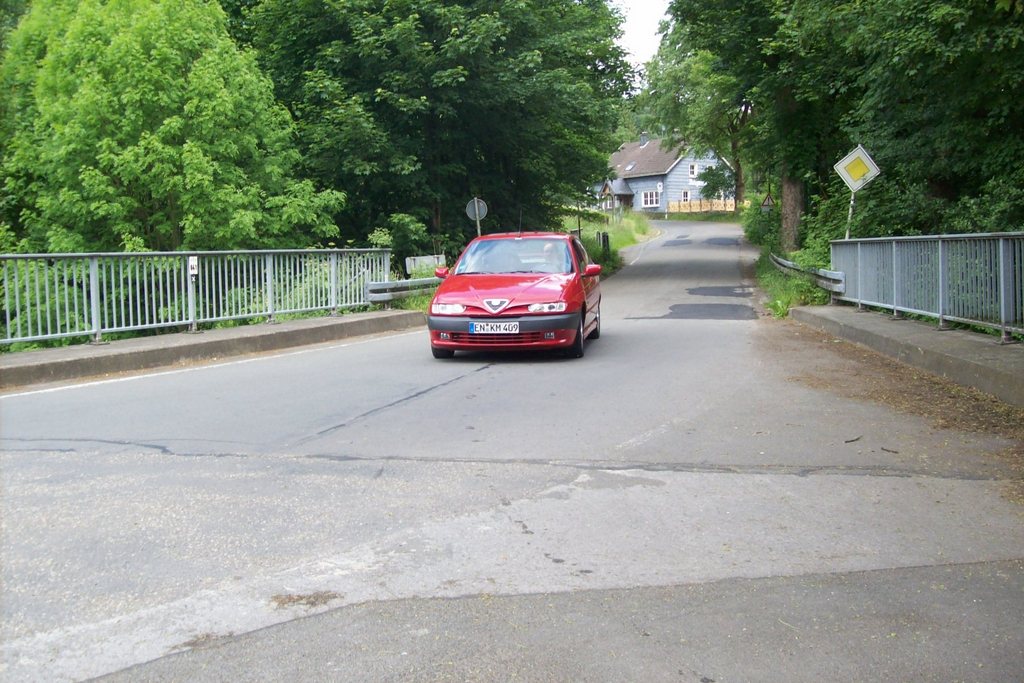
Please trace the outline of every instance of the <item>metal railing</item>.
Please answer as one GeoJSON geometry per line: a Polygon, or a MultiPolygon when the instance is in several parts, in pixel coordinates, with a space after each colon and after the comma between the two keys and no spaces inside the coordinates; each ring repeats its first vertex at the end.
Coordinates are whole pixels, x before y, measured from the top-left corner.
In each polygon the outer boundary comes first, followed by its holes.
{"type": "Polygon", "coordinates": [[[390,250],[365,249],[361,250],[309,250],[69,254],[0,255],[0,323],[4,324],[0,344],[91,335],[96,342],[106,333],[186,326],[193,331],[201,323],[264,317],[273,322],[275,315],[320,311],[330,312],[370,304],[365,295],[366,283],[389,280],[390,250]]]}
{"type": "Polygon", "coordinates": [[[838,240],[831,243],[831,267],[846,274],[846,288],[834,298],[866,306],[890,309],[897,315],[908,313],[937,318],[940,328],[945,328],[949,320],[1000,330],[1004,342],[1012,341],[1011,334],[1024,334],[1024,232],[1011,233],[838,240]]]}

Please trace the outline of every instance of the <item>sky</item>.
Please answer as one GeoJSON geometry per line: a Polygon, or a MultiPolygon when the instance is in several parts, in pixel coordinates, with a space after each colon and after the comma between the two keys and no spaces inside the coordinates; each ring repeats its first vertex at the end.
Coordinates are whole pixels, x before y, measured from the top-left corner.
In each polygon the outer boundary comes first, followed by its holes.
{"type": "Polygon", "coordinates": [[[660,21],[664,18],[670,0],[613,0],[613,4],[623,11],[625,18],[623,26],[623,36],[620,43],[630,54],[630,61],[637,67],[641,67],[655,55],[661,38],[657,33],[660,21]]]}

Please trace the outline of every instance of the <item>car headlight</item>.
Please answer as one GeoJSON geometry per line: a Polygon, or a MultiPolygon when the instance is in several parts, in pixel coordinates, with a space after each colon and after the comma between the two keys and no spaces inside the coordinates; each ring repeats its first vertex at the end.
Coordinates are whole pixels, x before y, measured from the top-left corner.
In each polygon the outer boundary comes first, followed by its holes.
{"type": "Polygon", "coordinates": [[[431,308],[431,313],[439,315],[449,315],[460,314],[466,311],[466,306],[462,304],[442,303],[432,303],[431,308]]]}
{"type": "Polygon", "coordinates": [[[549,303],[542,303],[532,304],[528,306],[528,311],[531,313],[560,313],[565,311],[567,307],[566,302],[553,302],[549,303]]]}

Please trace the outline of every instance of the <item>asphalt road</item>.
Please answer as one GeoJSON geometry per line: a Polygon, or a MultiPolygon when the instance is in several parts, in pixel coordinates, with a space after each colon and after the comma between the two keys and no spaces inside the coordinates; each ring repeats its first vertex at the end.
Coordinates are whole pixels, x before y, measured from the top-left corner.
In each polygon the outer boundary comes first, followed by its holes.
{"type": "Polygon", "coordinates": [[[663,236],[631,251],[628,268],[603,283],[603,336],[587,346],[586,357],[461,355],[448,362],[431,359],[424,331],[363,339],[208,366],[0,396],[2,488],[2,679],[14,681],[78,680],[111,673],[110,680],[717,681],[923,680],[1014,681],[1024,669],[1024,519],[1021,506],[1003,494],[1008,466],[995,455],[1009,444],[993,436],[948,430],[873,402],[847,399],[804,379],[825,372],[855,381],[864,368],[834,356],[816,337],[757,315],[748,270],[755,256],[733,225],[669,223],[663,236]]]}

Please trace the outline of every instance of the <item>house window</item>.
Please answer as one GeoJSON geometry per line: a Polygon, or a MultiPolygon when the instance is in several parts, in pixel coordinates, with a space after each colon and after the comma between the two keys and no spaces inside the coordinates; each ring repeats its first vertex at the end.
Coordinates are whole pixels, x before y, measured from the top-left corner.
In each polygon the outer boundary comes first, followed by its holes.
{"type": "Polygon", "coordinates": [[[691,163],[689,166],[689,178],[696,178],[698,174],[698,165],[695,163],[691,163]]]}
{"type": "Polygon", "coordinates": [[[644,191],[642,194],[642,208],[655,208],[660,207],[660,192],[654,191],[644,191]]]}
{"type": "Polygon", "coordinates": [[[689,190],[683,190],[681,196],[681,201],[684,202],[689,202],[690,200],[690,194],[689,190]]]}

